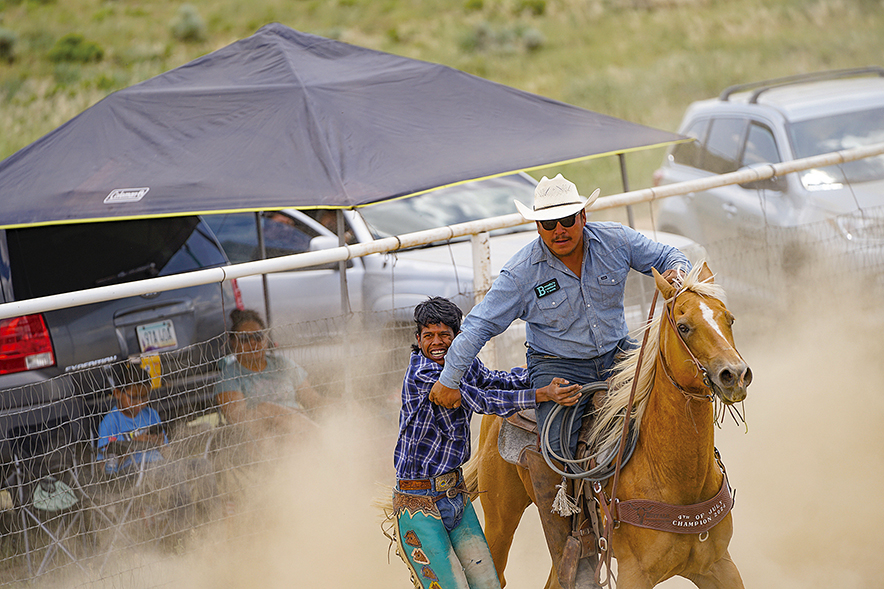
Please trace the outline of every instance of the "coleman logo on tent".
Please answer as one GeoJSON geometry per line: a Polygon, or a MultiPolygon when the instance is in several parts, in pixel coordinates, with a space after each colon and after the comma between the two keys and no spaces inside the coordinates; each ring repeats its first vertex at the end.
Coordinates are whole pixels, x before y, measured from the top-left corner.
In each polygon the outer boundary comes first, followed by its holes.
{"type": "Polygon", "coordinates": [[[136,202],[141,200],[146,195],[149,190],[148,186],[143,188],[115,189],[102,201],[106,204],[129,202],[136,202]]]}

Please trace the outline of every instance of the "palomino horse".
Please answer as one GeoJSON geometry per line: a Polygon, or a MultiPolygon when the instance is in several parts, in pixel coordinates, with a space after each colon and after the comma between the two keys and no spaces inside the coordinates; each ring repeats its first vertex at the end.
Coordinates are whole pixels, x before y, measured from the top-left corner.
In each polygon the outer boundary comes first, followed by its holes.
{"type": "MultiPolygon", "coordinates": [[[[691,506],[721,495],[724,476],[714,449],[714,428],[717,417],[715,399],[728,406],[742,401],[753,375],[734,346],[732,331],[733,316],[725,307],[723,290],[713,283],[713,275],[704,262],[689,273],[680,288],[673,287],[655,272],[655,281],[666,302],[662,313],[647,326],[648,335],[642,362],[636,349],[618,364],[607,399],[599,411],[591,438],[600,443],[619,438],[633,380],[637,380],[632,412],[640,433],[632,458],[623,466],[615,493],[618,500],[645,499],[673,506],[691,506]],[[636,365],[641,364],[641,373],[636,375],[636,365]]],[[[683,576],[701,588],[743,588],[741,577],[727,550],[732,533],[732,516],[729,512],[706,533],[677,533],[648,529],[623,522],[611,531],[611,544],[617,563],[617,585],[619,589],[650,588],[673,576],[683,576]]],[[[528,470],[503,461],[496,446],[502,419],[497,416],[483,416],[477,455],[478,483],[485,519],[485,532],[501,582],[513,536],[524,509],[532,502],[533,490],[528,470]]],[[[547,581],[547,588],[559,586],[554,570],[547,581]]],[[[609,478],[604,489],[609,500],[613,481],[609,478]]]]}

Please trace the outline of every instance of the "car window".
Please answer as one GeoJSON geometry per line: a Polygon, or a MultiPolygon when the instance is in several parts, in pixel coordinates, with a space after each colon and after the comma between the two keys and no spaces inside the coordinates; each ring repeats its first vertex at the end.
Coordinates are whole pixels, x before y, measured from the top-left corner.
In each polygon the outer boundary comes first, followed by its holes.
{"type": "Polygon", "coordinates": [[[702,119],[691,124],[683,133],[686,136],[696,139],[695,141],[675,145],[671,153],[672,162],[693,167],[700,167],[700,156],[703,150],[702,145],[708,125],[708,119],[702,119]]]}
{"type": "MultiPolygon", "coordinates": [[[[793,123],[789,129],[795,157],[802,158],[845,149],[884,142],[884,108],[875,108],[861,111],[839,114],[793,123]]],[[[820,170],[809,170],[802,173],[802,181],[808,189],[826,189],[837,183],[845,182],[861,182],[884,179],[884,156],[877,156],[846,163],[840,166],[827,167],[820,170]]]]}
{"type": "Polygon", "coordinates": [[[749,127],[742,163],[743,166],[764,163],[779,163],[781,160],[778,151],[775,139],[772,132],[768,127],[753,123],[749,127]]]}
{"type": "MultiPolygon", "coordinates": [[[[231,262],[236,263],[247,262],[262,259],[258,239],[257,227],[254,213],[231,213],[220,215],[205,215],[204,219],[214,232],[231,262]]],[[[289,255],[309,251],[310,241],[320,233],[301,221],[281,212],[266,212],[261,214],[266,254],[267,258],[289,255]]]]}
{"type": "MultiPolygon", "coordinates": [[[[520,174],[482,180],[443,188],[413,197],[374,204],[361,208],[360,211],[376,239],[497,216],[512,214],[518,212],[512,200],[516,199],[530,207],[533,203],[534,183],[520,174]]],[[[525,230],[524,225],[508,231],[525,230]]]]}
{"type": "MultiPolygon", "coordinates": [[[[329,230],[332,234],[337,235],[337,210],[333,209],[314,209],[301,211],[312,218],[329,230]]],[[[356,243],[355,235],[349,223],[345,217],[344,222],[344,233],[345,243],[350,244],[356,243]]]]}
{"type": "Polygon", "coordinates": [[[6,230],[14,294],[19,300],[156,277],[223,265],[227,262],[212,233],[196,216],[175,218],[101,222],[6,230]]]}
{"type": "Polygon", "coordinates": [[[716,174],[722,174],[735,171],[739,168],[740,154],[742,146],[743,137],[747,122],[745,119],[733,118],[719,118],[712,121],[701,162],[701,168],[716,174]]]}

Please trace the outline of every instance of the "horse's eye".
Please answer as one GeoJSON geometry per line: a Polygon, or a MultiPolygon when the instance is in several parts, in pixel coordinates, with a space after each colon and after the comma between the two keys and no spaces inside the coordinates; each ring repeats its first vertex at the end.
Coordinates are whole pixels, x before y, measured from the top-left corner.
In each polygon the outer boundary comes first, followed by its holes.
{"type": "Polygon", "coordinates": [[[685,324],[678,324],[677,328],[680,333],[684,335],[688,334],[690,332],[690,328],[685,324]]]}

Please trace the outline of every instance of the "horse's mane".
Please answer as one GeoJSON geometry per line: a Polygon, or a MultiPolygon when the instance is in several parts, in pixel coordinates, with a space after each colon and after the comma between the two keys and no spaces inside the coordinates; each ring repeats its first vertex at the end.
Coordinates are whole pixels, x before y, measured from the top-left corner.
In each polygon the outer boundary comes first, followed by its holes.
{"type": "MultiPolygon", "coordinates": [[[[632,414],[636,422],[635,426],[638,431],[654,382],[656,369],[656,360],[659,350],[659,340],[662,311],[648,324],[637,330],[633,335],[641,342],[644,332],[648,331],[647,343],[643,355],[641,373],[636,378],[636,370],[641,349],[640,347],[630,351],[614,366],[614,374],[609,384],[610,388],[603,404],[600,408],[590,434],[590,446],[594,448],[605,448],[611,446],[618,441],[622,431],[625,408],[628,402],[634,379],[638,379],[633,405],[632,414]]],[[[691,291],[703,296],[714,298],[726,303],[724,290],[712,282],[699,281],[699,273],[705,264],[700,260],[682,280],[681,290],[691,291]]]]}

